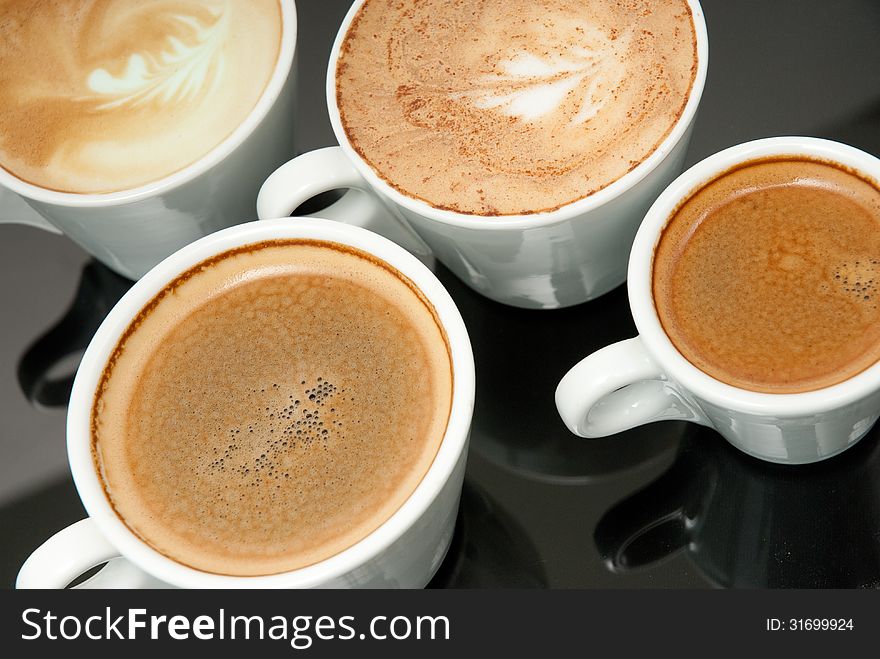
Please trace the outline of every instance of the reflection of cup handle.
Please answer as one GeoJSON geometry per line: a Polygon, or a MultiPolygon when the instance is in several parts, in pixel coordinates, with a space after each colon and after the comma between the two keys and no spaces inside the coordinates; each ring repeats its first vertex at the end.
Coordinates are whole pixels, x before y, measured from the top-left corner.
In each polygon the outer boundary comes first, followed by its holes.
{"type": "Polygon", "coordinates": [[[63,406],[68,403],[74,377],[74,372],[52,378],[49,372],[64,359],[84,350],[105,316],[131,283],[93,261],[83,271],[75,299],[66,313],[52,328],[33,342],[24,353],[18,363],[18,376],[20,387],[28,400],[47,407],[63,406]]]}
{"type": "Polygon", "coordinates": [[[65,358],[73,355],[85,349],[92,335],[100,323],[100,318],[95,318],[93,312],[85,311],[80,305],[75,304],[65,316],[51,329],[33,343],[22,356],[18,365],[18,376],[20,387],[28,400],[47,407],[65,406],[69,402],[75,371],[53,378],[49,377],[50,370],[65,358]]]}
{"type": "Polygon", "coordinates": [[[119,556],[119,552],[105,539],[91,517],[75,523],[52,536],[33,552],[20,569],[16,582],[16,588],[22,589],[47,588],[63,588],[86,571],[119,556]]]}
{"type": "Polygon", "coordinates": [[[689,490],[692,485],[685,473],[680,473],[674,468],[658,481],[608,511],[598,523],[594,535],[597,549],[613,571],[620,572],[652,564],[671,555],[686,546],[690,541],[690,533],[693,523],[685,509],[689,490]]]}
{"type": "Polygon", "coordinates": [[[257,199],[257,211],[259,219],[271,219],[288,216],[308,200],[322,193],[340,189],[349,189],[343,197],[315,215],[321,218],[339,221],[371,230],[397,243],[429,265],[433,264],[432,252],[410,227],[398,211],[381,200],[339,147],[328,147],[303,154],[287,162],[270,175],[262,186],[257,199]]]}
{"type": "Polygon", "coordinates": [[[559,413],[570,430],[579,436],[592,438],[612,435],[634,427],[658,420],[688,420],[705,425],[711,425],[701,409],[684,398],[646,350],[641,338],[637,337],[607,346],[582,360],[563,377],[556,390],[556,402],[559,413]]]}
{"type": "Polygon", "coordinates": [[[21,197],[1,186],[0,187],[0,224],[9,223],[21,224],[34,226],[59,235],[61,231],[44,218],[36,211],[27,204],[21,197]]]}

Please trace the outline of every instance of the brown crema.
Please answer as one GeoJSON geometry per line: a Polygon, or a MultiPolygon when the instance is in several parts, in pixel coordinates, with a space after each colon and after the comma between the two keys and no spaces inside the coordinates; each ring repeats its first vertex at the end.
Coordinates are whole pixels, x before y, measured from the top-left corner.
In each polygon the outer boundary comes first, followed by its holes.
{"type": "Polygon", "coordinates": [[[443,439],[451,408],[453,374],[448,344],[433,307],[405,276],[364,252],[333,243],[310,241],[271,241],[224,253],[181,275],[144,308],[119,341],[103,373],[92,411],[93,452],[108,498],[121,520],[141,539],[174,561],[211,573],[245,576],[273,574],[317,563],[355,544],[386,521],[411,495],[431,465],[443,439]]]}
{"type": "Polygon", "coordinates": [[[527,214],[554,210],[605,188],[647,159],[667,137],[684,111],[698,70],[696,33],[690,7],[684,0],[367,0],[354,18],[342,43],[336,70],[336,94],[342,125],[352,146],[380,177],[404,194],[442,209],[482,216],[527,214]]]}
{"type": "Polygon", "coordinates": [[[653,297],[662,326],[674,345],[689,361],[714,378],[737,387],[764,393],[799,393],[823,388],[848,380],[880,360],[880,190],[877,183],[833,163],[799,157],[782,157],[746,162],[705,184],[680,205],[665,227],[655,251],[653,270],[653,297]]]}

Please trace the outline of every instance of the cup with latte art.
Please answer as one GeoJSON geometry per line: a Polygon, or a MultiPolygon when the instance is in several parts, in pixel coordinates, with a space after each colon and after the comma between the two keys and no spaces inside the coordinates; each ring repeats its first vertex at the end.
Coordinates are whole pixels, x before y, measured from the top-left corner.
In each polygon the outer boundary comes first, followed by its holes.
{"type": "Polygon", "coordinates": [[[261,218],[287,214],[312,196],[329,189],[354,188],[340,203],[350,221],[378,230],[419,254],[430,253],[478,292],[502,303],[528,308],[557,308],[581,303],[603,294],[624,281],[627,257],[635,232],[650,203],[680,171],[707,70],[708,42],[701,6],[696,0],[420,0],[357,0],[338,31],[327,75],[327,99],[338,148],[307,153],[278,169],[263,185],[257,207],[261,218]],[[369,198],[380,200],[389,210],[381,223],[368,220],[369,198]]]}
{"type": "Polygon", "coordinates": [[[293,151],[292,100],[296,16],[293,0],[216,0],[139,2],[135,0],[91,0],[84,2],[9,0],[0,4],[0,177],[4,221],[26,222],[64,233],[104,263],[125,276],[137,278],[171,252],[201,236],[251,217],[259,182],[293,151]],[[10,193],[18,194],[35,212],[25,208],[10,193]]]}

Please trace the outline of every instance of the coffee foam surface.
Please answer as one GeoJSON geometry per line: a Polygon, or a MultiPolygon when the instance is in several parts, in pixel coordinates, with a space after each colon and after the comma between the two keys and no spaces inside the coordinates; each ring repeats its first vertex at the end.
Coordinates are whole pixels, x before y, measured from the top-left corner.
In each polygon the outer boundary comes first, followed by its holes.
{"type": "Polygon", "coordinates": [[[209,572],[239,575],[273,574],[316,563],[356,543],[389,518],[413,492],[433,461],[445,431],[451,407],[452,373],[448,344],[431,305],[401,275],[363,253],[329,243],[272,243],[213,261],[167,289],[135,321],[117,347],[103,375],[92,414],[94,451],[111,504],[130,529],[160,552],[181,563],[209,572]]]}
{"type": "Polygon", "coordinates": [[[664,330],[682,354],[705,373],[734,386],[765,393],[794,393],[813,390],[843,382],[880,360],[880,192],[874,183],[830,164],[797,158],[753,161],[721,176],[693,194],[674,214],[655,249],[653,297],[664,330]]]}
{"type": "Polygon", "coordinates": [[[19,178],[44,188],[75,193],[104,193],[133,188],[160,179],[198,160],[230,135],[253,109],[272,75],[280,50],[281,18],[278,0],[200,0],[189,2],[166,0],[3,0],[0,9],[0,165],[19,178]]]}
{"type": "Polygon", "coordinates": [[[354,19],[342,45],[337,66],[337,99],[343,125],[351,144],[381,177],[405,194],[439,207],[477,215],[508,215],[550,210],[587,196],[617,180],[648,157],[666,137],[682,113],[696,74],[696,36],[690,9],[685,0],[620,1],[554,0],[426,0],[422,2],[368,0],[354,19]]]}

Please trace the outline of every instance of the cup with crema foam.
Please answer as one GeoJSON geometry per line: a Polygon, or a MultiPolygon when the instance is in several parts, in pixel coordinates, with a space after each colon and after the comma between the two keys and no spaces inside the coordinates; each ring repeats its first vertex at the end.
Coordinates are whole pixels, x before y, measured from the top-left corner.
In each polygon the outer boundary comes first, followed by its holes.
{"type": "Polygon", "coordinates": [[[599,296],[624,281],[627,255],[640,220],[652,201],[681,170],[708,65],[707,33],[702,11],[697,0],[613,2],[606,0],[468,0],[464,2],[357,0],[342,23],[331,54],[326,87],[330,119],[340,146],[304,154],[279,168],[265,183],[258,199],[259,217],[287,215],[310,197],[330,189],[350,190],[323,214],[379,231],[426,259],[436,257],[467,284],[490,299],[525,308],[557,308],[577,304],[599,296]],[[376,199],[385,207],[385,213],[375,213],[376,199]]]}
{"type": "Polygon", "coordinates": [[[89,587],[423,587],[438,569],[451,542],[463,482],[475,391],[473,357],[467,331],[455,304],[434,274],[405,249],[367,230],[322,219],[284,219],[246,223],[206,236],[168,257],[137,282],[108,315],[85,352],[74,383],[68,412],[67,443],[71,473],[89,517],[55,534],[32,554],[18,573],[18,588],[63,587],[94,566],[107,564],[84,584],[89,587]]]}
{"type": "Polygon", "coordinates": [[[23,223],[66,234],[96,258],[124,276],[137,278],[181,246],[219,229],[252,218],[255,199],[263,178],[293,153],[294,60],[297,24],[294,0],[198,0],[194,2],[139,2],[135,0],[92,0],[74,3],[10,0],[0,10],[0,222],[23,223]]]}
{"type": "Polygon", "coordinates": [[[605,437],[652,421],[684,419],[713,428],[739,449],[757,458],[785,464],[809,463],[828,458],[848,448],[865,435],[880,416],[880,160],[854,147],[810,137],[777,137],[737,145],[697,163],[669,186],[651,207],[635,239],[629,264],[629,301],[639,336],[605,347],[582,360],[563,377],[556,391],[557,408],[569,429],[583,437],[605,437]]]}

